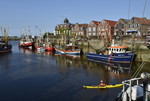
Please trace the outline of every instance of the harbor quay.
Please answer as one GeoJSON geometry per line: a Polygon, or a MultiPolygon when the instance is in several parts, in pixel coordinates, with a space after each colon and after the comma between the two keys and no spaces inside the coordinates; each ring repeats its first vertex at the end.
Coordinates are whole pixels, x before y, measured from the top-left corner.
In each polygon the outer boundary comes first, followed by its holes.
{"type": "MultiPolygon", "coordinates": [[[[145,61],[150,62],[150,49],[148,49],[146,45],[146,41],[143,37],[143,39],[139,38],[141,39],[137,39],[137,38],[133,40],[130,38],[125,38],[124,40],[123,38],[122,44],[128,46],[128,49],[132,51],[134,51],[135,55],[135,61],[145,61]]],[[[89,51],[93,52],[95,51],[89,43],[89,40],[74,40],[74,42],[73,40],[74,44],[78,45],[81,50],[82,50],[83,54],[84,54],[89,51]]],[[[61,45],[66,44],[66,42],[61,40],[62,39],[51,39],[51,40],[55,45],[58,44],[56,45],[61,45]]],[[[100,39],[96,39],[92,41],[95,41],[95,45],[96,44],[98,43],[100,39]]],[[[121,42],[117,41],[115,42],[119,43],[121,42]]]]}

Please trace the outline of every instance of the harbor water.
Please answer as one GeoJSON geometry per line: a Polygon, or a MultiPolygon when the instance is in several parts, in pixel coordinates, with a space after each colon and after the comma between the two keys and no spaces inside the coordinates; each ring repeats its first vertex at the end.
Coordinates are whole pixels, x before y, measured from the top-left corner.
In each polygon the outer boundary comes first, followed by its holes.
{"type": "MultiPolygon", "coordinates": [[[[87,60],[85,55],[81,56],[76,56],[62,55],[56,54],[53,52],[41,52],[31,51],[30,49],[26,49],[18,48],[18,41],[12,41],[11,43],[13,48],[11,53],[5,54],[0,55],[0,101],[114,101],[118,94],[123,88],[100,89],[84,89],[82,85],[98,85],[102,79],[106,84],[118,84],[125,80],[129,79],[132,74],[141,63],[139,62],[133,62],[133,66],[123,67],[119,66],[113,66],[108,63],[99,62],[95,61],[87,60]]],[[[149,67],[149,63],[146,63],[143,71],[150,71],[148,67],[149,67]]]]}

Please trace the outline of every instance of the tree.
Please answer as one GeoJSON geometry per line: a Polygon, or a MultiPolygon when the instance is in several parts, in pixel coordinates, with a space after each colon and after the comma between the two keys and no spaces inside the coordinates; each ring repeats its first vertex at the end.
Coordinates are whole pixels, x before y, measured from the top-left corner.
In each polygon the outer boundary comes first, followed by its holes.
{"type": "Polygon", "coordinates": [[[43,36],[44,39],[49,37],[51,34],[50,32],[45,32],[43,36]]]}

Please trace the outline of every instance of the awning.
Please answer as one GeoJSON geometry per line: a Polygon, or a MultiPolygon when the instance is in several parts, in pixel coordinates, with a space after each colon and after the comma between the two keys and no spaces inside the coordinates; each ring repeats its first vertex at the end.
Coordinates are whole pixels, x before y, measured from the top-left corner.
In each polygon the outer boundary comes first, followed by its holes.
{"type": "Polygon", "coordinates": [[[125,32],[130,33],[138,33],[138,31],[136,30],[128,30],[125,32]]]}

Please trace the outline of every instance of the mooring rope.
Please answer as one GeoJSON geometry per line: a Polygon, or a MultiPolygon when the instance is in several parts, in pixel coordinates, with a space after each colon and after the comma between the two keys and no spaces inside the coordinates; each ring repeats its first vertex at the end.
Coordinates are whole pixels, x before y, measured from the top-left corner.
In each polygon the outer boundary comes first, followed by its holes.
{"type": "Polygon", "coordinates": [[[143,68],[146,62],[147,62],[148,56],[145,58],[145,62],[144,60],[139,67],[131,78],[136,78],[139,74],[140,72],[143,68]]]}

